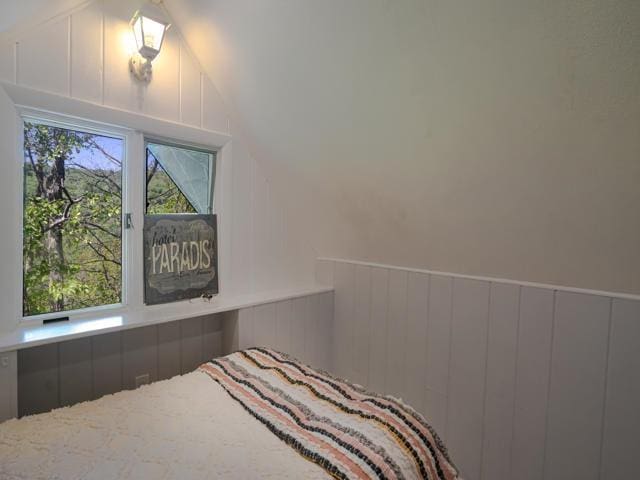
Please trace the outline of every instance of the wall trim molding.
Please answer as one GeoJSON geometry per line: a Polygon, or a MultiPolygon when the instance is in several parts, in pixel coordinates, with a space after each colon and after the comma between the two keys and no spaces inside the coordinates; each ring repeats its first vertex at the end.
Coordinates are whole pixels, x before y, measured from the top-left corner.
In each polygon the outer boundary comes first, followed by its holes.
{"type": "Polygon", "coordinates": [[[550,284],[509,279],[494,277],[463,274],[407,267],[370,262],[329,257],[318,257],[317,261],[328,261],[345,263],[364,266],[419,273],[444,276],[455,278],[484,281],[495,283],[521,286],[588,295],[600,296],[604,297],[640,301],[640,294],[635,294],[620,292],[613,292],[580,288],[550,284]]]}
{"type": "Polygon", "coordinates": [[[222,148],[231,140],[231,136],[225,133],[194,127],[176,122],[113,107],[98,104],[10,83],[0,80],[0,85],[11,99],[16,107],[25,107],[35,110],[78,118],[121,128],[127,128],[169,139],[173,139],[216,148],[222,148]]]}

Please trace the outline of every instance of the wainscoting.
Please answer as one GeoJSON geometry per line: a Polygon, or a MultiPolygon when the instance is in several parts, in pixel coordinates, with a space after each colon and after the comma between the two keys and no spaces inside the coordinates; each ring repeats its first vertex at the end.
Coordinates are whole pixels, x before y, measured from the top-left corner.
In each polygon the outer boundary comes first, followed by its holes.
{"type": "Polygon", "coordinates": [[[531,285],[336,260],[317,261],[317,280],[335,288],[334,347],[336,373],[375,390],[399,396],[423,413],[447,443],[466,480],[614,479],[635,478],[640,470],[638,433],[640,429],[640,300],[622,296],[581,293],[567,289],[531,285]]]}
{"type": "MultiPolygon", "coordinates": [[[[70,340],[22,349],[17,352],[18,416],[39,413],[93,399],[123,390],[136,388],[136,377],[148,374],[150,383],[192,371],[208,360],[249,346],[266,346],[288,353],[314,366],[329,370],[331,366],[331,339],[333,311],[333,292],[296,297],[292,299],[262,304],[221,313],[70,340]]],[[[15,352],[2,355],[8,359],[8,365],[1,372],[15,370],[15,352]]],[[[6,412],[0,411],[3,419],[11,417],[11,392],[7,392],[6,412]]],[[[7,378],[7,385],[14,384],[7,378]]]]}
{"type": "Polygon", "coordinates": [[[222,329],[225,313],[93,336],[28,348],[18,351],[18,412],[20,416],[43,412],[59,407],[97,398],[126,389],[134,389],[136,376],[148,374],[151,382],[161,380],[192,371],[205,361],[222,354],[222,329]]]}
{"type": "Polygon", "coordinates": [[[334,306],[333,299],[333,292],[328,292],[238,310],[226,325],[224,343],[225,349],[231,351],[257,346],[269,347],[289,354],[314,367],[326,370],[332,370],[332,347],[333,315],[334,306]]]}

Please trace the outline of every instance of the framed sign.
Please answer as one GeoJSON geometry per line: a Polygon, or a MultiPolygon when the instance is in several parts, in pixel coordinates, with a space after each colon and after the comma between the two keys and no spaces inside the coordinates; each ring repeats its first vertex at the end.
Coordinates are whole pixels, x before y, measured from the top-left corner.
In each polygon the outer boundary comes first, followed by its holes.
{"type": "Polygon", "coordinates": [[[215,215],[203,214],[168,214],[164,215],[145,215],[144,222],[144,295],[146,305],[158,304],[199,297],[203,295],[214,295],[218,293],[217,251],[217,223],[215,215]]]}

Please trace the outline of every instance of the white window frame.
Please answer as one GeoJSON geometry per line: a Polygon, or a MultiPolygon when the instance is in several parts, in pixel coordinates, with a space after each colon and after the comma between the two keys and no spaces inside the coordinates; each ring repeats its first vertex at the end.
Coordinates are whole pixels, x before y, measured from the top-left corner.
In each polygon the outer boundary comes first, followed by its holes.
{"type": "Polygon", "coordinates": [[[94,315],[98,312],[105,311],[116,313],[125,309],[135,300],[136,291],[130,287],[136,284],[136,268],[140,265],[133,265],[131,259],[137,258],[132,249],[136,240],[133,234],[133,229],[127,229],[125,223],[125,215],[133,212],[136,195],[132,172],[135,171],[131,160],[135,159],[133,147],[137,142],[136,136],[141,136],[133,130],[101,123],[84,120],[29,108],[21,107],[18,111],[18,138],[20,158],[20,167],[19,192],[20,196],[19,263],[20,270],[18,276],[20,297],[19,316],[21,323],[30,324],[61,317],[78,318],[94,315]],[[24,231],[24,125],[26,121],[33,123],[51,126],[117,138],[123,140],[123,153],[121,174],[122,190],[121,222],[122,230],[122,268],[121,272],[122,278],[121,303],[103,305],[59,312],[54,312],[25,316],[22,310],[23,296],[24,262],[23,255],[24,231]]]}

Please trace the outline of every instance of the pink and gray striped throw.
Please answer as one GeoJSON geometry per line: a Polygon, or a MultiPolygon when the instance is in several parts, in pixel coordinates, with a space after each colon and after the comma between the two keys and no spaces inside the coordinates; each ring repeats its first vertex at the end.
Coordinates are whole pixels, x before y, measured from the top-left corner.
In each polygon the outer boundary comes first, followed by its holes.
{"type": "Polygon", "coordinates": [[[361,388],[308,367],[279,352],[263,348],[253,348],[213,360],[199,368],[221,385],[232,398],[277,436],[306,458],[316,463],[337,479],[458,479],[458,474],[437,434],[418,413],[395,399],[366,392],[361,388]]]}

